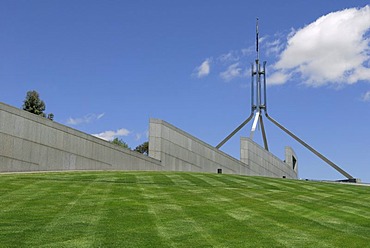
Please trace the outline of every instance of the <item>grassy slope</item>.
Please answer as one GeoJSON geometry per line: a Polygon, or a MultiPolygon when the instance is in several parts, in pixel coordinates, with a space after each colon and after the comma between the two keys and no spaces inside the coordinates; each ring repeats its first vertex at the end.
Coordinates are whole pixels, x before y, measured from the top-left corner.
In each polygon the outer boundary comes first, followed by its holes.
{"type": "Polygon", "coordinates": [[[264,178],[209,174],[186,173],[126,172],[77,172],[71,173],[23,174],[0,175],[0,247],[38,246],[45,247],[244,247],[368,247],[370,243],[370,187],[264,178]]]}

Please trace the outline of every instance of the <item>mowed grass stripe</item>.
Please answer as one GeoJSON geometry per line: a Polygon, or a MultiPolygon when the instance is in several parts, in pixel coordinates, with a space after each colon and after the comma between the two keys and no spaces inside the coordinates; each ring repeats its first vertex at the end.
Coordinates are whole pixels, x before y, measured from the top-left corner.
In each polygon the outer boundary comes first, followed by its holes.
{"type": "MultiPolygon", "coordinates": [[[[277,206],[281,206],[285,205],[287,209],[292,209],[295,207],[300,215],[305,216],[308,214],[323,225],[325,225],[331,228],[336,228],[340,225],[340,229],[346,225],[351,225],[353,219],[358,219],[357,224],[366,224],[361,228],[366,234],[370,226],[365,226],[369,224],[368,220],[370,212],[362,210],[367,215],[357,215],[353,212],[345,211],[341,208],[351,208],[353,204],[350,199],[340,198],[332,196],[334,197],[324,197],[314,202],[307,202],[304,204],[299,204],[298,206],[289,206],[289,204],[294,204],[290,202],[278,202],[277,206]]],[[[343,231],[347,232],[351,232],[355,235],[360,234],[352,227],[350,228],[344,228],[343,231]]],[[[368,234],[362,237],[368,238],[370,237],[368,234]]]]}
{"type": "Polygon", "coordinates": [[[252,183],[251,181],[247,180],[245,180],[245,177],[234,175],[230,175],[226,177],[221,177],[221,175],[220,174],[219,180],[222,180],[228,184],[233,183],[230,185],[235,185],[233,186],[240,188],[238,187],[249,188],[263,188],[258,184],[252,183]]]}
{"type": "Polygon", "coordinates": [[[228,185],[223,182],[219,180],[215,179],[210,176],[211,174],[195,174],[192,176],[196,177],[201,180],[205,182],[213,187],[225,187],[228,185]]]}
{"type": "MultiPolygon", "coordinates": [[[[177,191],[175,194],[169,194],[169,201],[160,201],[159,203],[155,201],[155,197],[147,198],[146,200],[149,211],[156,219],[156,228],[159,235],[172,247],[215,247],[215,243],[213,242],[212,237],[207,234],[207,230],[202,229],[194,219],[186,214],[180,200],[173,198],[179,195],[177,191]],[[173,202],[180,202],[177,204],[173,204],[173,202]]],[[[142,189],[146,196],[148,194],[147,189],[142,189]]],[[[181,195],[182,199],[185,195],[181,195]]]]}
{"type": "MultiPolygon", "coordinates": [[[[211,241],[212,247],[232,247],[232,245],[245,245],[240,240],[241,237],[247,237],[245,232],[241,232],[239,228],[234,230],[229,230],[227,234],[228,236],[231,232],[239,238],[234,244],[233,237],[227,238],[219,233],[224,227],[229,226],[228,223],[232,222],[236,223],[237,222],[224,211],[228,205],[233,200],[218,193],[221,188],[213,186],[214,187],[206,187],[207,190],[195,195],[191,194],[194,192],[188,192],[182,195],[182,198],[186,198],[186,202],[193,201],[188,206],[184,207],[183,211],[188,212],[193,216],[198,217],[194,219],[199,223],[203,223],[195,230],[210,229],[216,240],[211,241]],[[202,214],[205,212],[209,213],[212,206],[213,208],[212,215],[202,214]],[[207,221],[202,222],[203,217],[205,217],[207,221]],[[199,212],[201,215],[194,215],[199,212]],[[211,215],[213,218],[209,219],[211,215]]],[[[211,174],[202,174],[200,178],[199,175],[193,175],[207,182],[213,181],[211,179],[215,176],[211,174]]],[[[254,240],[253,237],[260,235],[252,235],[245,241],[248,243],[261,243],[261,239],[254,240]]],[[[178,228],[181,227],[181,222],[179,219],[178,224],[178,228]]],[[[205,238],[205,241],[210,242],[210,239],[205,238]]],[[[247,234],[251,234],[251,230],[248,230],[247,234]]],[[[160,207],[159,210],[164,209],[166,207],[160,207]]],[[[265,236],[264,240],[269,240],[265,236]]],[[[161,216],[165,215],[162,211],[161,216]]],[[[190,228],[189,230],[194,230],[194,228],[190,228]]],[[[188,247],[185,244],[184,247],[188,247]]],[[[173,219],[174,217],[169,218],[173,219]]]]}
{"type": "Polygon", "coordinates": [[[162,240],[154,230],[156,222],[152,215],[148,212],[148,208],[145,202],[145,197],[142,196],[140,188],[141,183],[136,186],[122,187],[121,185],[113,184],[111,193],[104,205],[104,214],[98,224],[96,229],[98,232],[99,242],[95,244],[95,247],[149,247],[153,244],[155,244],[159,247],[166,247],[162,240]]]}
{"type": "MultiPolygon", "coordinates": [[[[26,240],[30,236],[37,232],[40,236],[39,232],[45,224],[52,220],[53,216],[59,212],[66,205],[61,201],[62,197],[59,193],[61,188],[59,185],[47,183],[43,181],[36,181],[31,187],[23,188],[23,191],[16,191],[13,199],[15,203],[10,211],[4,211],[6,206],[2,206],[0,232],[0,236],[4,235],[9,239],[13,240],[12,245],[22,244],[22,240],[26,240]],[[10,230],[4,231],[10,226],[17,230],[17,232],[10,230]]],[[[68,185],[62,184],[63,188],[68,185]]],[[[6,204],[6,202],[2,202],[1,204],[6,204]]]]}
{"type": "Polygon", "coordinates": [[[153,176],[149,175],[136,175],[136,182],[139,184],[154,184],[154,181],[153,176]]]}
{"type": "MultiPolygon", "coordinates": [[[[187,187],[187,191],[181,190],[177,192],[172,192],[170,202],[176,202],[179,204],[169,204],[165,202],[159,205],[153,204],[155,202],[151,202],[150,206],[158,219],[158,227],[160,234],[168,240],[172,247],[219,247],[217,242],[215,242],[213,237],[207,233],[208,228],[203,228],[192,215],[187,215],[184,208],[188,208],[189,201],[193,200],[194,194],[209,195],[209,187],[206,188],[199,191],[193,187],[188,187],[190,181],[190,186],[196,186],[193,182],[195,178],[190,174],[179,174],[175,176],[171,173],[170,177],[177,183],[177,186],[183,187],[187,187]]],[[[202,184],[210,185],[201,180],[200,181],[202,184]]],[[[194,181],[200,180],[198,178],[194,181]]],[[[197,202],[193,204],[200,203],[197,202]]]]}
{"type": "MultiPolygon", "coordinates": [[[[286,247],[289,243],[291,247],[296,247],[305,242],[312,239],[313,235],[303,229],[292,228],[294,223],[290,223],[290,219],[285,219],[283,216],[287,214],[282,211],[276,211],[266,204],[266,200],[262,200],[257,197],[251,197],[252,194],[245,194],[244,189],[242,194],[240,194],[239,190],[229,190],[228,195],[232,196],[232,205],[228,204],[224,206],[228,214],[234,218],[249,223],[250,225],[259,229],[260,233],[257,237],[269,237],[276,246],[281,246],[286,247]],[[274,212],[273,217],[271,217],[265,213],[274,212]],[[280,216],[280,221],[276,221],[276,216],[280,216]]],[[[258,239],[254,241],[257,245],[258,239]]],[[[275,197],[282,197],[281,193],[280,196],[275,197]]],[[[302,224],[300,220],[297,221],[302,224]]],[[[314,241],[312,245],[316,244],[314,241]]],[[[253,190],[247,190],[252,192],[253,190]]]]}
{"type": "MultiPolygon", "coordinates": [[[[270,194],[274,194],[275,196],[276,197],[280,199],[280,198],[284,198],[288,199],[291,197],[282,195],[281,193],[274,189],[272,190],[270,190],[272,192],[268,192],[269,190],[265,190],[269,193],[270,194]]],[[[278,230],[284,227],[278,223],[279,224],[277,229],[273,228],[271,229],[274,230],[278,230]]],[[[300,235],[298,236],[302,236],[303,235],[305,230],[303,230],[299,231],[300,235]]],[[[261,219],[268,217],[267,216],[269,215],[266,215],[262,216],[257,217],[261,219]]],[[[270,223],[274,223],[274,220],[272,219],[271,218],[270,220],[266,222],[270,223]]],[[[276,216],[281,216],[282,213],[279,210],[279,213],[276,213],[276,216]]],[[[263,203],[266,203],[265,201],[262,203],[262,201],[260,206],[261,210],[263,207],[263,203]]],[[[270,206],[268,206],[268,212],[271,212],[272,210],[270,206]]],[[[294,209],[295,206],[289,206],[289,209],[294,209]]],[[[317,242],[322,245],[324,243],[320,241],[317,242]]],[[[321,196],[327,196],[327,194],[321,194],[321,196]]],[[[301,238],[297,240],[300,242],[302,242],[301,238]]],[[[285,228],[288,230],[293,230],[290,228],[285,228]]],[[[325,240],[325,237],[324,237],[320,240],[325,240]]],[[[310,239],[305,238],[310,242],[311,242],[310,239]]],[[[271,185],[271,183],[266,184],[269,185],[271,185]]],[[[284,209],[282,210],[286,212],[286,210],[284,209]]],[[[250,213],[252,212],[248,211],[246,212],[250,213]]],[[[308,236],[309,238],[309,234],[304,236],[308,236]]],[[[290,233],[291,235],[291,231],[287,233],[290,233]]],[[[301,223],[303,222],[299,222],[297,223],[301,223]]],[[[249,194],[245,195],[248,196],[248,195],[249,194]]],[[[271,232],[270,235],[272,235],[271,232]]],[[[299,243],[296,244],[299,245],[299,243]]],[[[256,199],[258,199],[257,197],[256,199]]]]}
{"type": "Polygon", "coordinates": [[[27,214],[27,209],[31,202],[40,197],[45,191],[41,191],[34,195],[34,191],[36,191],[41,187],[36,184],[41,184],[36,182],[28,183],[26,187],[21,187],[17,190],[12,191],[12,196],[6,193],[6,199],[3,196],[1,200],[0,215],[0,241],[9,238],[14,240],[15,246],[19,240],[23,237],[23,233],[43,223],[43,219],[36,221],[38,214],[37,210],[34,216],[27,214]]]}
{"type": "MultiPolygon", "coordinates": [[[[225,233],[222,229],[231,227],[230,222],[236,222],[226,214],[222,204],[231,200],[225,197],[221,197],[217,192],[219,188],[209,186],[199,194],[193,194],[193,191],[182,192],[181,196],[177,196],[176,202],[180,203],[177,206],[162,204],[153,209],[161,224],[159,227],[161,234],[167,238],[171,244],[176,243],[176,247],[233,247],[233,245],[245,245],[244,241],[241,241],[240,238],[246,238],[245,233],[238,228],[234,230],[229,230],[225,233]],[[215,202],[219,203],[220,207],[216,207],[215,202]],[[235,240],[233,236],[237,235],[238,239],[235,240]],[[224,234],[229,235],[228,239],[224,234]]],[[[251,243],[251,239],[245,241],[251,243]]],[[[202,180],[206,175],[202,175],[202,180]]],[[[155,204],[150,205],[155,207],[155,204]]],[[[252,233],[249,230],[248,234],[252,233]]]]}
{"type": "MultiPolygon", "coordinates": [[[[321,232],[316,230],[323,230],[316,222],[298,215],[295,216],[297,210],[295,204],[290,204],[288,209],[284,204],[280,204],[285,207],[276,207],[271,200],[267,200],[254,199],[254,207],[251,208],[255,210],[247,212],[254,214],[254,215],[251,221],[252,223],[257,220],[261,221],[265,223],[269,223],[270,228],[264,228],[263,231],[268,231],[262,235],[269,235],[275,239],[280,243],[287,247],[300,247],[302,244],[307,243],[304,247],[323,247],[330,246],[331,241],[327,232],[321,232]],[[258,209],[255,208],[259,205],[258,209]]],[[[279,198],[283,196],[275,196],[275,198],[279,198]]],[[[284,203],[286,202],[282,201],[280,202],[284,203]]]]}
{"type": "Polygon", "coordinates": [[[60,173],[0,175],[0,205],[0,247],[28,247],[32,246],[49,247],[345,247],[365,247],[370,243],[369,188],[336,184],[218,174],[192,173],[144,172],[67,172],[60,173]]]}
{"type": "Polygon", "coordinates": [[[35,181],[33,180],[29,180],[28,183],[21,181],[17,178],[15,179],[14,177],[7,175],[0,175],[2,176],[0,192],[0,201],[4,201],[4,200],[13,198],[16,192],[16,191],[20,191],[29,186],[35,183],[35,181]]]}
{"type": "Polygon", "coordinates": [[[316,235],[324,234],[323,239],[331,238],[325,242],[331,244],[336,246],[334,247],[342,246],[342,242],[349,239],[355,239],[359,242],[361,242],[364,244],[369,242],[369,235],[368,228],[364,226],[360,227],[358,225],[347,222],[340,218],[338,218],[329,210],[324,210],[317,208],[313,209],[306,207],[299,206],[298,204],[291,204],[284,202],[280,201],[276,201],[273,203],[268,203],[271,205],[283,211],[289,212],[289,216],[294,219],[299,218],[305,218],[301,222],[302,227],[307,223],[313,222],[311,225],[306,225],[306,227],[310,227],[312,232],[313,230],[316,235]],[[334,235],[337,238],[333,239],[334,235]],[[357,232],[361,230],[361,233],[357,232]]]}
{"type": "Polygon", "coordinates": [[[188,180],[180,175],[176,174],[168,174],[167,177],[175,184],[173,185],[180,186],[194,186],[197,184],[195,184],[191,181],[188,180]]]}
{"type": "Polygon", "coordinates": [[[192,199],[191,205],[184,209],[188,214],[193,216],[200,225],[208,229],[210,233],[218,243],[217,247],[240,247],[251,246],[267,247],[273,243],[275,247],[279,247],[279,244],[269,236],[262,236],[262,229],[267,228],[268,223],[259,222],[259,229],[249,220],[243,221],[230,215],[228,211],[235,208],[239,209],[247,207],[243,204],[249,204],[240,197],[238,198],[239,202],[234,202],[231,197],[225,196],[224,194],[220,194],[221,188],[219,187],[210,187],[208,195],[189,195],[188,197],[192,199]]]}
{"type": "Polygon", "coordinates": [[[110,189],[109,184],[102,185],[93,182],[85,186],[83,190],[76,198],[69,202],[67,204],[58,214],[53,217],[55,218],[40,230],[41,234],[30,238],[29,237],[30,243],[35,242],[34,246],[43,242],[43,247],[61,247],[65,246],[84,247],[92,247],[96,242],[97,237],[95,228],[101,217],[103,216],[102,211],[102,206],[106,200],[106,196],[109,195],[110,189]],[[103,196],[97,201],[92,201],[91,196],[99,195],[103,196]],[[60,238],[52,241],[49,241],[49,236],[56,236],[60,238]],[[59,235],[61,233],[64,235],[59,235]]]}

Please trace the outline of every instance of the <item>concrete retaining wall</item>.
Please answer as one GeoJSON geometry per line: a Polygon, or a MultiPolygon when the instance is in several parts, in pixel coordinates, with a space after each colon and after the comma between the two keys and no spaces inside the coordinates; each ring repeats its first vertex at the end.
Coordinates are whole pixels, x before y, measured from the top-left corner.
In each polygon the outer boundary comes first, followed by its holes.
{"type": "Polygon", "coordinates": [[[287,163],[282,161],[271,153],[267,151],[262,147],[248,138],[242,137],[240,142],[241,146],[241,161],[249,165],[253,171],[257,171],[257,175],[262,175],[272,177],[279,177],[292,178],[297,179],[297,171],[298,169],[296,156],[293,150],[289,147],[285,147],[285,155],[287,163]],[[296,160],[293,167],[293,162],[294,158],[296,160]]]}
{"type": "Polygon", "coordinates": [[[0,103],[0,172],[37,171],[78,170],[162,170],[161,163],[154,159],[136,152],[122,148],[100,139],[46,119],[16,108],[0,103]]]}
{"type": "Polygon", "coordinates": [[[218,169],[222,169],[222,173],[248,175],[258,175],[258,171],[254,171],[246,164],[213,147],[183,131],[164,121],[156,119],[150,119],[149,155],[161,161],[165,170],[174,171],[183,171],[208,172],[217,173],[218,169]]]}
{"type": "Polygon", "coordinates": [[[133,151],[119,147],[108,142],[22,110],[0,103],[0,172],[52,171],[71,170],[138,170],[157,171],[155,170],[205,172],[216,173],[220,170],[224,173],[233,174],[278,177],[297,178],[297,168],[296,157],[292,148],[286,148],[286,164],[251,140],[245,138],[241,138],[241,161],[234,158],[164,121],[156,119],[150,119],[149,144],[149,157],[133,151]]]}

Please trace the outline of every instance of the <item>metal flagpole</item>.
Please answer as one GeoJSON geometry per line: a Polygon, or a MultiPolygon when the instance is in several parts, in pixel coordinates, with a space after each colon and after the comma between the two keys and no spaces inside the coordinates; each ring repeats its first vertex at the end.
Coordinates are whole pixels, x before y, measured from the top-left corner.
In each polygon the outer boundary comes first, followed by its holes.
{"type": "Polygon", "coordinates": [[[263,68],[261,71],[261,65],[259,59],[259,40],[258,19],[257,17],[256,24],[256,50],[257,56],[255,62],[255,67],[252,62],[251,69],[251,112],[249,117],[230,134],[222,141],[215,147],[218,149],[223,145],[233,136],[249,122],[254,116],[254,120],[252,126],[250,134],[250,139],[253,139],[254,133],[256,129],[259,121],[261,127],[261,131],[265,149],[268,151],[268,144],[264,125],[262,112],[266,112],[265,113],[266,118],[302,145],[317,156],[336,170],[351,181],[356,183],[356,179],[333,162],[327,158],[290,131],[268,115],[267,111],[266,68],[266,62],[263,62],[263,68]],[[263,77],[263,82],[261,82],[261,77],[263,77]],[[256,80],[253,79],[256,77],[256,80]]]}

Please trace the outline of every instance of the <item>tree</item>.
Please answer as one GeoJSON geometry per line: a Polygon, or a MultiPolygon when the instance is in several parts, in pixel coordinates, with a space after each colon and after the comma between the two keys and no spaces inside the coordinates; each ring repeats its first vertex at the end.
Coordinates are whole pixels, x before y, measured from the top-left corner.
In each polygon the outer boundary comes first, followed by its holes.
{"type": "Polygon", "coordinates": [[[31,113],[45,117],[46,117],[44,113],[46,107],[44,101],[41,100],[37,91],[28,91],[26,97],[25,101],[24,99],[23,109],[31,113]]]}
{"type": "Polygon", "coordinates": [[[140,145],[135,148],[134,151],[136,151],[143,154],[148,155],[149,155],[149,142],[147,141],[140,145]]]}
{"type": "Polygon", "coordinates": [[[47,117],[49,120],[53,121],[54,117],[54,114],[53,113],[49,113],[47,117]]]}
{"type": "Polygon", "coordinates": [[[44,101],[41,100],[38,92],[34,90],[32,91],[28,91],[23,105],[23,110],[27,111],[34,114],[47,118],[50,120],[54,120],[54,116],[51,112],[47,117],[46,114],[44,112],[46,108],[44,101]]]}
{"type": "Polygon", "coordinates": [[[112,140],[111,143],[127,149],[131,149],[130,148],[126,142],[125,142],[121,139],[116,138],[112,140]]]}

